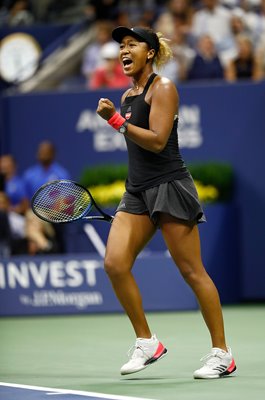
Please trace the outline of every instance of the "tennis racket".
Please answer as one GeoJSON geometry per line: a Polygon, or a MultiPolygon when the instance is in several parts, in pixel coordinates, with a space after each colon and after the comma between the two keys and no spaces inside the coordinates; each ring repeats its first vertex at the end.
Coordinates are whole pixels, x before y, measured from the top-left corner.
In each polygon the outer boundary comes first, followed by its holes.
{"type": "Polygon", "coordinates": [[[114,217],[107,214],[97,205],[90,192],[80,184],[70,180],[55,180],[41,186],[36,192],[32,198],[31,205],[33,211],[40,219],[53,223],[66,223],[81,219],[92,220],[103,220],[112,223],[114,217]],[[100,215],[89,215],[93,209],[94,208],[98,211],[100,215]]]}

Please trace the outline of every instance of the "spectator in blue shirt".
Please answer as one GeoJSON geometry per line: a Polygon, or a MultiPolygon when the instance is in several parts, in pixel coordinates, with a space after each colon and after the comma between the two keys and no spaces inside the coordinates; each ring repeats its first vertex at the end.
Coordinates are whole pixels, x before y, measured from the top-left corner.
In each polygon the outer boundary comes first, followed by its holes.
{"type": "MultiPolygon", "coordinates": [[[[64,179],[70,179],[70,174],[65,168],[55,161],[56,153],[55,146],[50,141],[44,141],[39,144],[37,152],[37,157],[38,163],[31,167],[26,170],[23,176],[25,182],[27,195],[30,200],[39,187],[48,182],[53,180],[64,179]]],[[[65,231],[64,226],[57,224],[53,224],[53,228],[55,233],[54,243],[56,243],[56,252],[62,253],[65,252],[65,231]]],[[[40,226],[39,221],[34,222],[34,218],[39,218],[31,214],[27,214],[28,220],[36,226],[40,226]]],[[[54,252],[55,248],[51,250],[54,252]]]]}
{"type": "Polygon", "coordinates": [[[48,182],[53,180],[62,179],[70,179],[70,175],[68,171],[55,160],[56,153],[54,145],[50,141],[45,141],[40,143],[37,152],[37,157],[38,163],[31,167],[26,170],[23,176],[25,182],[27,194],[30,200],[34,194],[39,187],[48,182]]]}
{"type": "Polygon", "coordinates": [[[224,70],[219,57],[216,50],[213,40],[210,35],[202,35],[198,40],[197,49],[197,53],[191,65],[187,75],[187,80],[196,80],[223,79],[224,75],[224,70]]]}
{"type": "Polygon", "coordinates": [[[9,199],[10,205],[10,210],[19,214],[25,214],[25,213],[29,206],[29,202],[27,197],[24,180],[17,173],[17,167],[15,159],[12,155],[8,154],[0,156],[0,173],[4,179],[4,185],[3,190],[7,195],[9,199]]]}

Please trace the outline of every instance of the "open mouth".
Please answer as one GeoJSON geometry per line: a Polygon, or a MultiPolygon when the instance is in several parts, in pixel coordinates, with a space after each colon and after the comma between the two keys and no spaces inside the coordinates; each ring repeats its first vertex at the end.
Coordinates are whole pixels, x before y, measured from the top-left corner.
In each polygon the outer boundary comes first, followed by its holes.
{"type": "Polygon", "coordinates": [[[131,64],[132,66],[132,60],[128,58],[129,59],[125,58],[127,59],[123,59],[123,62],[122,60],[124,68],[126,68],[130,66],[131,64]]]}

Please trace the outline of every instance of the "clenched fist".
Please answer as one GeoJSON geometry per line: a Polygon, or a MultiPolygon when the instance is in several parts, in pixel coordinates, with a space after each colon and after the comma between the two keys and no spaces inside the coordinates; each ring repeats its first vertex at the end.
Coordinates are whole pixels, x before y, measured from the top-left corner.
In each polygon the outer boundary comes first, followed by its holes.
{"type": "Polygon", "coordinates": [[[101,98],[98,103],[98,106],[96,111],[98,115],[100,115],[103,119],[108,120],[115,114],[116,110],[114,104],[109,99],[105,98],[101,98]]]}

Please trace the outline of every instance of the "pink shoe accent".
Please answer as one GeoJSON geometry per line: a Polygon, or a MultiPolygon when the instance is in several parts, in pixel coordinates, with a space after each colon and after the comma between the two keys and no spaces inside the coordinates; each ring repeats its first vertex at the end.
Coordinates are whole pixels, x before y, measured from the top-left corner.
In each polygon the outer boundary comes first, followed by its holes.
{"type": "Polygon", "coordinates": [[[226,370],[230,373],[231,373],[236,369],[236,365],[234,359],[232,359],[232,361],[228,369],[226,370]]]}
{"type": "Polygon", "coordinates": [[[144,365],[146,366],[157,361],[161,358],[166,355],[167,351],[167,349],[159,342],[157,349],[155,353],[151,358],[146,361],[144,365]]]}
{"type": "Polygon", "coordinates": [[[161,356],[161,353],[162,355],[165,349],[161,342],[159,342],[157,349],[153,357],[153,358],[157,358],[161,356]]]}

